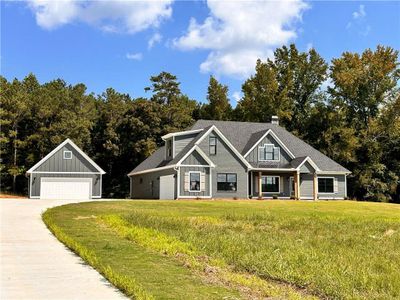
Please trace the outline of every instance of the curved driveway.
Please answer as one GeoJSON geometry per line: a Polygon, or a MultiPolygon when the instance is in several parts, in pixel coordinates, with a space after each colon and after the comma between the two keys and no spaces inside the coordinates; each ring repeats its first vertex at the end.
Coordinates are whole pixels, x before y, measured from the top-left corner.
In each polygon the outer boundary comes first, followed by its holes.
{"type": "Polygon", "coordinates": [[[51,234],[41,220],[41,214],[46,208],[74,202],[67,201],[16,199],[0,199],[0,217],[1,223],[0,252],[0,299],[50,299],[54,300],[61,299],[122,299],[126,298],[96,271],[85,263],[77,256],[70,251],[51,234]]]}

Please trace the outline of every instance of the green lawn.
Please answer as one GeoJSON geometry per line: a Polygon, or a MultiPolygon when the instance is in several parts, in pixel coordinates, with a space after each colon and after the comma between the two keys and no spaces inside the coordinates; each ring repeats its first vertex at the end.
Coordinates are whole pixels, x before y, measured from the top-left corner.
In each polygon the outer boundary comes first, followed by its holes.
{"type": "Polygon", "coordinates": [[[114,284],[133,298],[180,299],[252,299],[269,297],[279,299],[323,298],[342,299],[400,299],[400,205],[344,201],[321,201],[315,202],[293,201],[122,201],[72,204],[51,209],[44,214],[44,220],[57,237],[97,269],[114,284]]]}

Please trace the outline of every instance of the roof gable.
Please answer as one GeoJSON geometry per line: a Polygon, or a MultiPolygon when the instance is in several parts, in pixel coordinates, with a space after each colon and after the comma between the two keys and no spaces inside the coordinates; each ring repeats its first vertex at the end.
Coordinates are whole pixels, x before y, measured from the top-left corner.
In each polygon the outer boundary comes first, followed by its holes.
{"type": "Polygon", "coordinates": [[[87,173],[92,172],[96,173],[105,174],[105,171],[103,170],[89,157],[74,143],[69,139],[67,139],[59,145],[26,172],[28,174],[35,172],[52,172],[50,165],[56,166],[57,168],[63,170],[57,172],[72,172],[87,173]],[[63,151],[70,151],[73,153],[73,157],[70,162],[70,160],[63,160],[63,151]]]}

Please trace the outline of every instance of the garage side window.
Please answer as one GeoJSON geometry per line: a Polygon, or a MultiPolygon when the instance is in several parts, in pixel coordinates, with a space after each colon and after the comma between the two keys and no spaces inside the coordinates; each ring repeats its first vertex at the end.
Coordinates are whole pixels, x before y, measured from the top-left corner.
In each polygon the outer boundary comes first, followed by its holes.
{"type": "Polygon", "coordinates": [[[63,154],[63,159],[72,159],[72,151],[64,151],[63,154]]]}

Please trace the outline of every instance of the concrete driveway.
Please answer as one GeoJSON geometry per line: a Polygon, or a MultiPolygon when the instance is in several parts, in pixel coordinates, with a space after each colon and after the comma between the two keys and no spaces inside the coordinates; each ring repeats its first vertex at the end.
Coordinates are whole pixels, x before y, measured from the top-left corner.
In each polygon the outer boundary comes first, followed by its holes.
{"type": "Polygon", "coordinates": [[[1,236],[0,241],[0,299],[94,299],[125,299],[124,295],[111,285],[96,271],[85,263],[77,256],[70,251],[51,234],[41,220],[41,213],[48,208],[51,207],[74,202],[75,201],[66,201],[18,199],[0,199],[1,236]]]}

